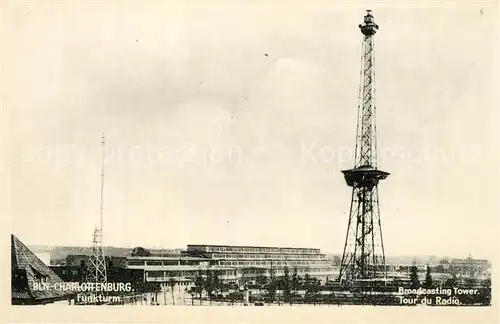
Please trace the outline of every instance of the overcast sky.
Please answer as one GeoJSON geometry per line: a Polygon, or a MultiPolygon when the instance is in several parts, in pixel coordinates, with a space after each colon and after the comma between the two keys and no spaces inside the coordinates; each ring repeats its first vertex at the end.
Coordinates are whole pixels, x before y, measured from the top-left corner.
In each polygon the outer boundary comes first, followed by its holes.
{"type": "Polygon", "coordinates": [[[27,244],[91,245],[93,225],[99,221],[100,191],[100,136],[107,134],[104,192],[104,239],[106,245],[181,248],[195,243],[310,247],[341,254],[345,237],[351,193],[340,171],[353,166],[362,36],[358,28],[367,9],[372,9],[380,29],[376,36],[376,85],[379,168],[392,174],[379,185],[381,215],[386,255],[425,254],[490,257],[498,251],[498,84],[498,13],[494,3],[340,5],[332,2],[203,3],[151,2],[49,2],[11,5],[4,10],[3,123],[3,176],[6,180],[12,232],[27,244]]]}

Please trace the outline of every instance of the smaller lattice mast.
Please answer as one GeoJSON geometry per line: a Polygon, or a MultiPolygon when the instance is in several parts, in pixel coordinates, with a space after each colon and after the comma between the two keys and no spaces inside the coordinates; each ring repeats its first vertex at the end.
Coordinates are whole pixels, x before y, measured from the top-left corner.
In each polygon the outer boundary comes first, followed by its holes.
{"type": "Polygon", "coordinates": [[[101,155],[102,155],[101,168],[100,209],[100,222],[99,226],[96,226],[93,233],[93,239],[92,254],[89,259],[89,266],[86,273],[86,281],[90,283],[90,282],[102,284],[107,284],[107,275],[105,257],[103,243],[103,200],[104,178],[104,153],[105,139],[103,134],[102,139],[101,145],[102,150],[101,155]]]}

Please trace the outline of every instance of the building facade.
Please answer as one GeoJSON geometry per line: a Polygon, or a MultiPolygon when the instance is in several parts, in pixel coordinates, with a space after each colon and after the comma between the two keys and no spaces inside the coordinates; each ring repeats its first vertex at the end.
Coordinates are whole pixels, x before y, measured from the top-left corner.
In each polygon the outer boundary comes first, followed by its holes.
{"type": "Polygon", "coordinates": [[[212,245],[188,245],[186,253],[192,255],[197,255],[202,256],[210,260],[215,264],[221,267],[230,267],[238,270],[241,278],[246,279],[254,278],[259,275],[269,276],[274,275],[278,277],[284,275],[286,267],[291,275],[294,272],[301,276],[307,274],[322,281],[325,281],[334,275],[333,268],[329,259],[317,249],[311,248],[262,247],[252,246],[234,246],[212,245]]]}
{"type": "Polygon", "coordinates": [[[194,257],[183,254],[176,256],[133,256],[127,257],[127,263],[126,268],[129,269],[143,270],[145,282],[156,282],[168,284],[174,281],[176,285],[188,286],[195,282],[198,276],[206,277],[208,273],[216,271],[220,280],[227,282],[232,282],[236,283],[238,280],[238,275],[235,268],[224,266],[219,266],[212,260],[202,257],[194,257]]]}
{"type": "Polygon", "coordinates": [[[245,246],[199,245],[188,245],[186,251],[182,251],[180,255],[158,256],[133,256],[127,257],[126,268],[131,269],[140,269],[144,271],[144,281],[166,283],[174,281],[178,284],[187,286],[195,282],[198,276],[205,277],[211,272],[216,272],[219,279],[224,282],[238,284],[255,282],[258,276],[264,276],[269,277],[274,276],[279,277],[284,275],[287,267],[290,277],[294,272],[303,277],[307,274],[312,278],[316,278],[323,282],[329,279],[334,279],[335,273],[330,261],[319,249],[245,246]]]}

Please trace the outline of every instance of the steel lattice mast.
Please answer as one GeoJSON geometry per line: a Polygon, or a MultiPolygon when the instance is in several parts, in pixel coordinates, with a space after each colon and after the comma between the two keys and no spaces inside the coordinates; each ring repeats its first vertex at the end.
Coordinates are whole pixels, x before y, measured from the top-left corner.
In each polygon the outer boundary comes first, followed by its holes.
{"type": "Polygon", "coordinates": [[[104,150],[105,140],[103,134],[101,143],[102,145],[102,150],[101,173],[100,208],[100,225],[94,229],[93,237],[93,241],[92,254],[89,259],[89,266],[86,273],[86,281],[90,282],[107,284],[107,274],[102,235],[103,231],[103,200],[104,178],[104,150]]]}
{"type": "Polygon", "coordinates": [[[356,141],[355,165],[353,169],[342,171],[347,184],[352,187],[352,194],[350,212],[339,277],[339,281],[347,281],[385,277],[386,272],[385,265],[385,254],[383,245],[378,196],[378,181],[386,178],[390,174],[377,169],[377,152],[375,92],[374,36],[378,29],[371,11],[367,10],[363,24],[358,26],[363,34],[362,53],[362,60],[356,141]]]}

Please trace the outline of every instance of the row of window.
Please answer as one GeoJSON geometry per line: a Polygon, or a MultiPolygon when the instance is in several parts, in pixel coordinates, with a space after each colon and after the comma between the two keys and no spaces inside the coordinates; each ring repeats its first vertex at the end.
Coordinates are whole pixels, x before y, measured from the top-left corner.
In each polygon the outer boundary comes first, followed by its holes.
{"type": "Polygon", "coordinates": [[[205,246],[188,246],[188,250],[201,250],[207,252],[255,252],[278,253],[301,253],[316,254],[320,253],[320,249],[296,248],[281,248],[259,247],[227,247],[205,246]]]}
{"type": "Polygon", "coordinates": [[[199,265],[200,261],[190,260],[186,260],[166,261],[144,261],[132,260],[128,260],[127,263],[130,266],[142,266],[146,265],[151,266],[168,266],[187,265],[199,265]]]}
{"type": "Polygon", "coordinates": [[[466,260],[460,259],[454,259],[449,262],[449,263],[454,264],[463,264],[461,265],[467,264],[481,265],[480,264],[486,265],[489,263],[488,260],[474,259],[464,259],[466,260]]]}
{"type": "MultiPolygon", "coordinates": [[[[161,271],[147,271],[147,278],[172,278],[177,277],[193,278],[199,275],[199,271],[167,271],[169,272],[161,271]]],[[[327,268],[298,268],[296,272],[300,274],[313,273],[331,273],[333,269],[327,268]]],[[[267,272],[263,272],[257,269],[247,269],[242,273],[253,275],[259,275],[259,274],[267,276],[268,274],[267,272]]],[[[218,271],[219,276],[237,276],[237,272],[232,270],[227,271],[218,271]]],[[[275,275],[284,274],[284,269],[275,269],[275,275]]],[[[292,272],[288,274],[293,275],[292,272]]]]}
{"type": "MultiPolygon", "coordinates": [[[[333,270],[329,268],[298,268],[296,272],[300,274],[311,273],[320,273],[329,272],[333,273],[333,270]]],[[[263,272],[262,270],[256,269],[246,269],[242,272],[245,274],[257,275],[261,274],[266,276],[269,275],[269,272],[263,272]]],[[[284,270],[282,269],[276,269],[276,274],[284,274],[284,270]]],[[[289,271],[289,275],[292,276],[294,271],[289,271]]]]}
{"type": "MultiPolygon", "coordinates": [[[[175,285],[186,286],[190,286],[191,284],[191,283],[186,281],[182,281],[180,282],[176,282],[175,285]]],[[[162,284],[162,287],[169,289],[171,287],[170,284],[171,283],[164,283],[166,284],[162,284]]]]}
{"type": "Polygon", "coordinates": [[[326,265],[329,263],[326,261],[272,261],[274,262],[268,261],[220,261],[220,265],[231,266],[260,266],[258,265],[267,266],[273,266],[271,265],[277,266],[281,265],[285,266],[285,265],[289,266],[306,265],[326,265]]]}
{"type": "MultiPolygon", "coordinates": [[[[147,274],[148,277],[195,277],[200,273],[196,270],[188,270],[186,271],[148,271],[147,274]]],[[[234,270],[221,270],[217,272],[219,276],[234,276],[236,275],[236,271],[234,270]]]]}
{"type": "Polygon", "coordinates": [[[276,259],[280,260],[297,259],[326,259],[326,256],[322,254],[312,254],[314,255],[298,254],[287,255],[281,254],[232,254],[214,253],[212,258],[225,259],[276,259]]]}
{"type": "MultiPolygon", "coordinates": [[[[219,261],[219,265],[224,266],[277,266],[284,265],[290,266],[311,265],[327,265],[330,263],[326,260],[302,261],[295,260],[293,261],[288,260],[286,261],[256,261],[240,260],[238,261],[219,261]]],[[[128,266],[177,266],[184,265],[199,266],[199,263],[188,263],[190,264],[182,263],[180,264],[177,262],[166,261],[162,263],[161,261],[128,261],[128,266]]]]}

